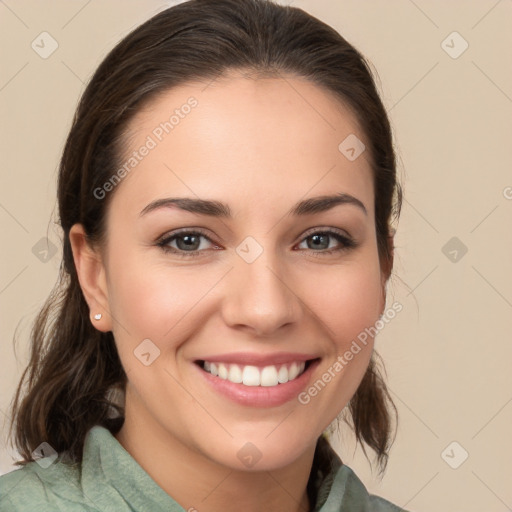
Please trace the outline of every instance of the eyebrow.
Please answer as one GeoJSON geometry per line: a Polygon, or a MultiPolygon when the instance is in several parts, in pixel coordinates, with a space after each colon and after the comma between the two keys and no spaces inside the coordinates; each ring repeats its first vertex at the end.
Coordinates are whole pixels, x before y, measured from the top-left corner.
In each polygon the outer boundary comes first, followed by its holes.
{"type": "MultiPolygon", "coordinates": [[[[140,213],[141,217],[152,211],[164,208],[171,208],[176,207],[182,210],[198,214],[222,218],[232,218],[232,213],[229,205],[218,201],[181,197],[176,198],[165,198],[156,200],[147,205],[140,213]]],[[[288,215],[301,216],[323,212],[327,211],[339,205],[352,205],[357,207],[367,215],[367,210],[364,204],[358,199],[350,194],[343,193],[339,193],[335,195],[327,195],[310,198],[301,201],[296,204],[289,210],[288,215]]]]}

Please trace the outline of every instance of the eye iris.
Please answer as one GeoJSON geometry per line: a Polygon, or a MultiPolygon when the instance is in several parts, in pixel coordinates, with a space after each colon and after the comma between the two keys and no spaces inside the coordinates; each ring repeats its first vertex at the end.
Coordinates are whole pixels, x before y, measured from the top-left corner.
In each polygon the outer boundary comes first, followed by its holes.
{"type": "Polygon", "coordinates": [[[314,241],[313,245],[308,243],[309,248],[314,248],[318,249],[319,248],[323,249],[328,248],[329,244],[329,235],[327,234],[315,234],[308,238],[311,240],[315,240],[314,241]]]}
{"type": "Polygon", "coordinates": [[[179,249],[184,250],[198,249],[200,243],[199,236],[195,235],[182,235],[178,237],[177,236],[176,241],[177,245],[179,249]],[[179,243],[181,242],[179,241],[183,241],[184,245],[179,243]],[[182,245],[181,247],[179,246],[182,245]]]}

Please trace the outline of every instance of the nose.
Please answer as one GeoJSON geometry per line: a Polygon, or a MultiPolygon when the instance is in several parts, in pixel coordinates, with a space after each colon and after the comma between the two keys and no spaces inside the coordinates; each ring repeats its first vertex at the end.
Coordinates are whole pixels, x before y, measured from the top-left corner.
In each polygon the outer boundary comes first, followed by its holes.
{"type": "Polygon", "coordinates": [[[232,328],[243,330],[255,337],[266,337],[275,336],[286,326],[290,327],[299,320],[302,309],[302,304],[294,289],[294,284],[291,279],[289,273],[284,272],[282,262],[278,261],[269,250],[265,250],[253,263],[248,263],[238,256],[225,284],[225,292],[222,305],[222,313],[225,323],[232,328]]]}

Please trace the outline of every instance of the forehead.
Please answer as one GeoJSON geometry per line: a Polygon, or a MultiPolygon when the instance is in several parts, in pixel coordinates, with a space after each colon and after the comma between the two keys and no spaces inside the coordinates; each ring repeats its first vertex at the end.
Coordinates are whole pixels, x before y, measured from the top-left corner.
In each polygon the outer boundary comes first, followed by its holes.
{"type": "Polygon", "coordinates": [[[118,187],[113,202],[122,200],[141,209],[150,201],[156,198],[179,194],[211,199],[233,200],[233,210],[254,203],[258,197],[260,207],[269,212],[276,197],[291,203],[302,197],[340,192],[352,194],[364,201],[371,214],[373,206],[373,182],[368,152],[364,151],[356,160],[349,160],[339,147],[348,137],[356,137],[367,147],[366,138],[350,110],[325,90],[302,78],[285,75],[275,78],[252,78],[231,74],[208,83],[189,83],[166,91],[148,103],[136,114],[127,127],[121,165],[125,164],[144,146],[148,147],[118,187]]]}

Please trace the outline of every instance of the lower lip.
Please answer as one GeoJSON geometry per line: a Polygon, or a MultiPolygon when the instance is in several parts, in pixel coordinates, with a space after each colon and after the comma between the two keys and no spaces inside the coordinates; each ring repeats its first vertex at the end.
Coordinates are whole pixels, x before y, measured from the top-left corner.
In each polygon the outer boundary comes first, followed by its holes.
{"type": "Polygon", "coordinates": [[[315,360],[310,363],[308,367],[300,376],[293,380],[283,384],[279,384],[275,386],[248,386],[231,382],[215,376],[204,370],[198,365],[194,363],[195,366],[206,381],[215,391],[237,403],[243,405],[255,407],[274,407],[279,406],[297,397],[302,390],[306,387],[314,370],[319,364],[320,360],[315,360]]]}

